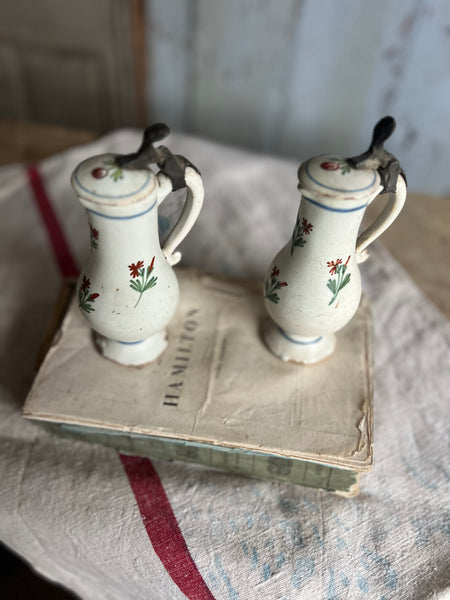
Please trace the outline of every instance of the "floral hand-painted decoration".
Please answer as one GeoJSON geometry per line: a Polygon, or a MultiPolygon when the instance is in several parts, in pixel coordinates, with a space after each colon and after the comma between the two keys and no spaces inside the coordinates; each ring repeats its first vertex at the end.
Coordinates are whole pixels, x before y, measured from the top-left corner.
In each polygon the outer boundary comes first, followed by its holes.
{"type": "Polygon", "coordinates": [[[114,183],[123,178],[123,170],[118,166],[113,158],[102,161],[103,162],[104,167],[99,167],[92,170],[91,174],[94,178],[99,179],[106,178],[104,177],[109,176],[113,179],[114,183]]]}
{"type": "Polygon", "coordinates": [[[99,297],[99,293],[90,293],[90,286],[91,284],[89,279],[84,276],[83,277],[82,283],[79,289],[78,295],[79,299],[79,307],[83,310],[88,313],[95,311],[91,304],[99,297]]]}
{"type": "Polygon", "coordinates": [[[95,249],[98,247],[99,231],[95,228],[90,225],[90,241],[91,247],[95,249]]]}
{"type": "Polygon", "coordinates": [[[314,226],[303,217],[301,224],[299,218],[297,218],[296,224],[292,235],[290,253],[292,257],[295,247],[303,247],[307,241],[304,236],[306,236],[310,234],[314,226]]]}
{"type": "Polygon", "coordinates": [[[277,266],[274,266],[272,272],[270,276],[270,283],[267,279],[265,282],[265,295],[264,297],[277,304],[278,304],[280,298],[276,292],[283,287],[285,287],[289,284],[286,282],[279,282],[278,278],[280,271],[277,266]]]}
{"type": "Polygon", "coordinates": [[[134,307],[138,305],[143,293],[149,289],[155,286],[158,278],[154,276],[151,276],[154,268],[155,257],[153,257],[149,266],[145,268],[144,261],[140,260],[128,266],[132,279],[130,279],[130,287],[135,291],[139,293],[139,297],[134,307]]]}
{"type": "Polygon", "coordinates": [[[339,169],[340,169],[341,173],[341,175],[344,175],[351,172],[351,168],[346,161],[326,161],[322,163],[321,162],[320,167],[323,169],[329,171],[335,171],[339,169]]]}
{"type": "Polygon", "coordinates": [[[334,303],[341,289],[349,283],[351,275],[350,273],[346,273],[347,267],[350,259],[350,255],[344,264],[342,263],[342,259],[339,258],[334,261],[328,261],[327,266],[331,275],[337,277],[336,279],[329,279],[327,285],[333,295],[331,301],[330,299],[329,305],[334,303]]]}

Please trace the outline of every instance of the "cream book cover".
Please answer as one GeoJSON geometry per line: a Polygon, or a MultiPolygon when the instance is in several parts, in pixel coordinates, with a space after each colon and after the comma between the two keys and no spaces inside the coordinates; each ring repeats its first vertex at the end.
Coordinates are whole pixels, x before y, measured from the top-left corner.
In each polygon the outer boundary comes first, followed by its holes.
{"type": "Polygon", "coordinates": [[[308,366],[282,362],[268,351],[261,340],[260,331],[266,315],[260,286],[179,268],[180,304],[168,330],[169,347],[157,361],[142,367],[127,367],[104,359],[95,349],[92,332],[78,308],[76,298],[72,298],[38,373],[23,410],[23,415],[64,434],[114,446],[127,453],[194,462],[251,476],[288,481],[352,495],[358,492],[358,475],[372,468],[372,404],[370,338],[370,319],[364,298],[355,317],[337,335],[337,350],[331,357],[317,364],[308,366]]]}

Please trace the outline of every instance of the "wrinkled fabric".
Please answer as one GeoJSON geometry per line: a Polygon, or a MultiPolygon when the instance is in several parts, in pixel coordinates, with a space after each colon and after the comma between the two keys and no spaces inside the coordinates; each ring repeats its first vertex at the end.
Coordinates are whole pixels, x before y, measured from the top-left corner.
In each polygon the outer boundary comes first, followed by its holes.
{"type": "MultiPolygon", "coordinates": [[[[189,552],[215,600],[379,599],[450,599],[450,547],[449,388],[449,324],[381,245],[376,245],[361,268],[364,288],[374,312],[374,400],[375,422],[374,469],[360,478],[361,495],[351,499],[283,483],[247,479],[195,465],[153,461],[189,552]]],[[[34,376],[34,365],[61,283],[61,275],[22,165],[0,169],[1,286],[0,307],[0,539],[41,573],[71,589],[83,599],[162,600],[184,598],[152,546],[118,452],[98,445],[58,438],[21,418],[21,409],[34,376]]],[[[248,153],[175,133],[166,143],[175,153],[186,155],[202,172],[206,193],[203,213],[182,246],[183,264],[211,272],[261,280],[272,257],[290,237],[297,210],[296,163],[248,153]]],[[[140,133],[120,130],[88,145],[73,149],[43,161],[39,169],[77,265],[81,267],[88,254],[89,238],[86,216],[69,185],[70,173],[82,159],[101,152],[130,152],[139,146],[140,133]]],[[[183,199],[180,191],[161,205],[159,224],[163,236],[170,227],[183,199]]]]}

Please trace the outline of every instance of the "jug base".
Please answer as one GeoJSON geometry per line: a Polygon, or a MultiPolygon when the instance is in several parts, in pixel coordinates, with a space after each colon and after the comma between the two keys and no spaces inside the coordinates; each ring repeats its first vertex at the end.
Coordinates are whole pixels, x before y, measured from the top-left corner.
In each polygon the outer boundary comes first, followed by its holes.
{"type": "Polygon", "coordinates": [[[291,334],[287,333],[272,321],[267,319],[263,325],[262,336],[265,344],[270,351],[277,357],[285,362],[292,362],[302,364],[314,364],[330,356],[334,351],[336,343],[336,338],[335,334],[327,334],[322,336],[308,337],[291,334]]]}
{"type": "Polygon", "coordinates": [[[95,343],[102,356],[117,363],[128,366],[141,366],[155,361],[165,350],[168,344],[167,339],[167,331],[163,329],[150,337],[141,341],[133,342],[120,342],[106,337],[99,334],[95,334],[95,343]]]}

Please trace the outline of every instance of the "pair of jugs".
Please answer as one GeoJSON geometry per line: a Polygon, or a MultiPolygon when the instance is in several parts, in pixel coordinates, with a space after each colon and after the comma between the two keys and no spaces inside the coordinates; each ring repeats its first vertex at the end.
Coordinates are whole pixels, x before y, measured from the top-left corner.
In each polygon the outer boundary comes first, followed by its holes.
{"type": "MultiPolygon", "coordinates": [[[[406,183],[396,159],[382,149],[382,145],[396,124],[385,120],[377,124],[370,149],[358,158],[346,159],[341,156],[322,155],[303,162],[298,171],[299,188],[302,198],[291,238],[271,263],[264,284],[265,304],[271,319],[266,322],[263,333],[264,342],[273,354],[285,361],[315,363],[332,354],[336,342],[335,333],[351,319],[360,304],[361,282],[358,264],[367,258],[367,248],[397,217],[406,199],[406,183]],[[392,192],[381,215],[359,236],[358,231],[366,208],[380,193],[387,191],[392,192]]],[[[127,365],[138,365],[153,361],[163,352],[167,344],[166,328],[176,310],[179,297],[178,282],[172,267],[181,257],[175,249],[189,232],[198,216],[203,202],[203,186],[199,173],[186,161],[183,178],[187,189],[186,202],[178,221],[161,249],[158,234],[157,208],[174,187],[170,169],[155,174],[148,168],[121,168],[116,154],[106,154],[83,161],[73,173],[72,184],[88,215],[91,237],[91,254],[78,282],[77,292],[80,308],[97,334],[97,344],[105,357],[127,365]]]]}

